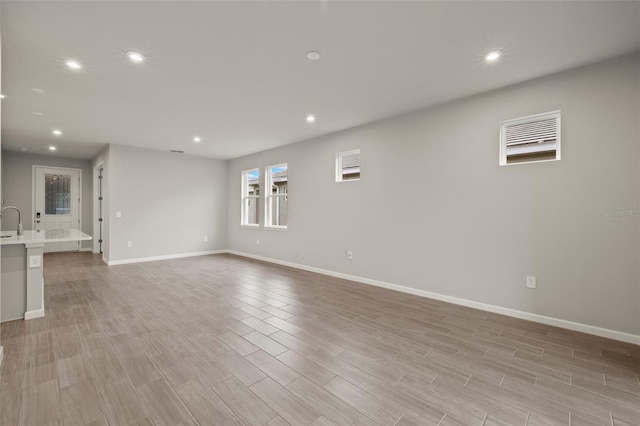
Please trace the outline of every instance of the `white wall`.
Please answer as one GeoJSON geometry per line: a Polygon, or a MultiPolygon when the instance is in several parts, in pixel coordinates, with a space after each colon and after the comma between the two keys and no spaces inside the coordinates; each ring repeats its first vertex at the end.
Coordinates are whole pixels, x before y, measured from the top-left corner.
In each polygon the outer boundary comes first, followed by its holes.
{"type": "Polygon", "coordinates": [[[109,222],[109,246],[107,259],[111,262],[133,259],[227,249],[227,211],[225,202],[227,197],[227,165],[225,161],[115,145],[111,145],[108,154],[108,166],[106,170],[108,182],[107,190],[109,222]],[[122,212],[122,218],[116,218],[116,211],[122,212]],[[127,248],[127,241],[133,241],[133,247],[127,248]],[[208,241],[204,242],[204,236],[208,236],[208,241]]]}
{"type": "MultiPolygon", "coordinates": [[[[92,223],[93,207],[92,202],[93,180],[90,161],[53,156],[38,155],[8,151],[2,154],[2,170],[3,196],[5,205],[15,205],[21,210],[24,229],[33,229],[33,214],[32,209],[33,174],[32,165],[39,165],[82,169],[82,231],[91,235],[93,234],[92,223]]],[[[2,230],[15,230],[17,226],[17,213],[9,212],[5,215],[2,225],[2,230]]],[[[82,248],[91,248],[91,241],[83,241],[82,248]]]]}
{"type": "Polygon", "coordinates": [[[640,55],[635,55],[551,76],[361,127],[233,160],[229,164],[228,229],[229,249],[523,311],[634,334],[640,334],[640,246],[639,217],[607,217],[607,210],[639,209],[640,179],[640,55]],[[289,163],[289,232],[240,228],[240,171],[283,162],[289,163]],[[555,110],[562,110],[562,161],[498,167],[499,124],[502,120],[555,110]],[[336,152],[361,148],[362,181],[334,183],[334,161],[336,152]],[[538,289],[525,288],[525,275],[537,275],[538,289]],[[344,256],[347,248],[355,253],[352,262],[344,256]]]}

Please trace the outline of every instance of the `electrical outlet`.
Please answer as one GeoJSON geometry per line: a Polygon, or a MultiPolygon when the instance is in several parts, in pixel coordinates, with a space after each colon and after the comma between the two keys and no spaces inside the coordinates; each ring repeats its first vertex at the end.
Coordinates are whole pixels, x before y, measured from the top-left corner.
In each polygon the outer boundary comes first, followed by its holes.
{"type": "Polygon", "coordinates": [[[207,242],[208,240],[208,236],[205,235],[204,238],[204,242],[207,242]]]}
{"type": "Polygon", "coordinates": [[[39,268],[41,265],[41,256],[39,255],[32,255],[30,256],[29,257],[29,268],[39,268]]]}
{"type": "Polygon", "coordinates": [[[256,245],[260,245],[260,240],[258,239],[256,239],[256,245]]]}
{"type": "Polygon", "coordinates": [[[534,276],[526,276],[526,287],[532,289],[536,289],[536,277],[534,276]]]}
{"type": "Polygon", "coordinates": [[[353,252],[350,250],[349,249],[346,253],[346,255],[348,259],[348,260],[352,260],[353,258],[353,252]]]}
{"type": "Polygon", "coordinates": [[[127,241],[127,247],[129,248],[133,247],[133,242],[131,241],[127,241]]]}

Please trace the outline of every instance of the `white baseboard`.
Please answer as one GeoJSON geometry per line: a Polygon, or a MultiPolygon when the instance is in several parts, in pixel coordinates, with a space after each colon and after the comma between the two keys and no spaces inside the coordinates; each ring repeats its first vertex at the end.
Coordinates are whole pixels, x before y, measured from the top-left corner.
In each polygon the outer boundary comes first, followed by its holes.
{"type": "Polygon", "coordinates": [[[92,248],[80,248],[79,251],[82,252],[92,252],[92,248]]]}
{"type": "Polygon", "coordinates": [[[214,250],[212,251],[208,251],[176,254],[132,259],[127,259],[110,261],[103,258],[103,262],[110,266],[146,262],[164,260],[174,259],[207,255],[227,253],[227,250],[214,250]]]}
{"type": "Polygon", "coordinates": [[[45,312],[43,308],[42,309],[34,310],[25,312],[24,319],[24,320],[28,320],[43,317],[45,316],[45,312]]]}
{"type": "Polygon", "coordinates": [[[1,345],[0,347],[0,367],[2,366],[3,356],[4,355],[3,351],[3,347],[1,345]]]}
{"type": "Polygon", "coordinates": [[[499,314],[581,332],[625,342],[640,345],[640,335],[623,332],[557,318],[499,306],[413,288],[371,279],[308,266],[227,249],[227,253],[254,259],[299,269],[348,280],[393,290],[428,298],[499,314]]]}

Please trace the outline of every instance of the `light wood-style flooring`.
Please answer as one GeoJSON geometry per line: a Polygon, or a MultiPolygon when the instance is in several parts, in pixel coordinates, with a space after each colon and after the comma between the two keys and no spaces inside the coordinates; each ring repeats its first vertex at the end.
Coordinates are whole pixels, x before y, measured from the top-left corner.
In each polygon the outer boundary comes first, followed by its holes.
{"type": "Polygon", "coordinates": [[[640,425],[640,347],[325,276],[227,255],[218,255],[108,267],[91,253],[46,255],[45,260],[46,318],[8,322],[0,325],[5,358],[0,374],[0,425],[317,425],[640,425]]]}

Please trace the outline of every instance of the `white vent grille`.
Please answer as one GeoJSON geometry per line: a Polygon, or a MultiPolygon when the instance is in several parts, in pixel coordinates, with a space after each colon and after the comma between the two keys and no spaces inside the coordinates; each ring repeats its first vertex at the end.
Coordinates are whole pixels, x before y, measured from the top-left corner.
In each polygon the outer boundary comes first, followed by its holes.
{"type": "Polygon", "coordinates": [[[560,159],[560,111],[535,115],[502,122],[501,126],[500,165],[529,162],[556,160],[560,159]]]}

